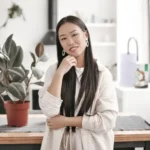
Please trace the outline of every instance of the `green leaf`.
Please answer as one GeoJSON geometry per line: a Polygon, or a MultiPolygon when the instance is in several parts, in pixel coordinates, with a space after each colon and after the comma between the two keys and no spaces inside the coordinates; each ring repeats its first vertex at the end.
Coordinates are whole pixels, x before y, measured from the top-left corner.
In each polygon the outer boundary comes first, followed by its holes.
{"type": "Polygon", "coordinates": [[[35,78],[39,80],[40,79],[41,79],[44,74],[45,73],[41,70],[35,67],[32,67],[32,72],[35,78]]]}
{"type": "Polygon", "coordinates": [[[25,68],[22,64],[21,67],[24,71],[25,73],[25,81],[24,79],[26,86],[28,83],[29,77],[28,79],[29,70],[25,69],[25,68]]]}
{"type": "Polygon", "coordinates": [[[1,77],[0,76],[0,81],[3,86],[7,87],[9,83],[9,77],[7,71],[3,70],[5,71],[1,71],[0,75],[1,77]]]}
{"type": "Polygon", "coordinates": [[[44,84],[44,82],[40,81],[38,82],[34,82],[30,84],[35,84],[41,86],[45,85],[44,84]]]}
{"type": "Polygon", "coordinates": [[[17,51],[17,47],[15,42],[12,40],[11,43],[9,50],[7,53],[8,58],[9,56],[10,62],[9,60],[8,65],[10,68],[13,64],[16,58],[17,51]]]}
{"type": "Polygon", "coordinates": [[[2,49],[2,52],[8,56],[7,54],[10,52],[12,40],[13,34],[11,34],[6,40],[2,49]]]}
{"type": "Polygon", "coordinates": [[[38,60],[44,62],[45,62],[49,59],[47,54],[46,53],[42,53],[44,54],[40,57],[39,58],[38,60]]]}
{"type": "Polygon", "coordinates": [[[8,56],[0,52],[0,69],[5,70],[7,67],[7,65],[10,60],[8,56]]]}
{"type": "Polygon", "coordinates": [[[7,93],[9,97],[12,101],[16,101],[20,100],[7,91],[7,93]]]}
{"type": "Polygon", "coordinates": [[[6,68],[5,59],[4,59],[0,57],[0,68],[1,70],[5,70],[6,68]]]}
{"type": "Polygon", "coordinates": [[[18,67],[14,67],[10,69],[8,69],[9,73],[12,77],[13,82],[20,82],[25,79],[25,75],[26,75],[23,69],[18,67]]]}
{"type": "Polygon", "coordinates": [[[25,68],[22,64],[21,67],[24,71],[26,75],[27,77],[29,73],[29,70],[25,69],[25,68]]]}
{"type": "Polygon", "coordinates": [[[0,52],[0,58],[4,59],[8,61],[10,61],[9,57],[4,53],[1,51],[0,52]]]}
{"type": "Polygon", "coordinates": [[[0,94],[4,92],[6,89],[6,88],[0,81],[0,94]]]}
{"type": "Polygon", "coordinates": [[[0,83],[3,79],[4,75],[3,76],[3,72],[4,71],[0,70],[0,83]]]}
{"type": "MultiPolygon", "coordinates": [[[[14,61],[12,66],[15,67],[20,67],[22,63],[23,59],[23,49],[19,46],[17,46],[17,52],[15,56],[15,61],[14,61]]],[[[14,53],[15,53],[15,52],[14,51],[14,53]]]]}
{"type": "Polygon", "coordinates": [[[21,64],[23,60],[23,51],[21,47],[20,46],[16,46],[15,40],[14,42],[12,39],[11,44],[9,50],[7,53],[7,55],[10,60],[8,63],[9,68],[14,67],[19,67],[21,64]]]}
{"type": "Polygon", "coordinates": [[[21,83],[14,82],[10,84],[9,85],[7,91],[12,94],[12,95],[20,100],[24,100],[24,99],[26,96],[25,86],[21,83]]]}
{"type": "Polygon", "coordinates": [[[31,55],[33,59],[33,62],[31,64],[31,68],[34,67],[35,67],[36,63],[36,58],[34,54],[35,53],[30,52],[31,55]]]}

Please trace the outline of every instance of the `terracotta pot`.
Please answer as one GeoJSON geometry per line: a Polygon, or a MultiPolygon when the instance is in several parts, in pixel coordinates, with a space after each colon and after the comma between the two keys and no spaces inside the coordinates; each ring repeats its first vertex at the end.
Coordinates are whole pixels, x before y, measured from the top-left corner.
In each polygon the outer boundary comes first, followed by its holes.
{"type": "Polygon", "coordinates": [[[30,105],[29,101],[25,101],[23,104],[22,101],[18,101],[18,102],[14,104],[12,101],[5,101],[4,105],[6,112],[7,116],[8,126],[19,127],[27,125],[28,121],[28,115],[29,103],[30,105]]]}

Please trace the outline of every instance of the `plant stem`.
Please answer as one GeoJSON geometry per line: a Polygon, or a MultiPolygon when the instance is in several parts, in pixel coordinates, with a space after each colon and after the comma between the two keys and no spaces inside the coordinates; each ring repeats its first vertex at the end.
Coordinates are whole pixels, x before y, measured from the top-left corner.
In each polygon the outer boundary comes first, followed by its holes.
{"type": "Polygon", "coordinates": [[[3,98],[2,95],[0,95],[0,98],[3,102],[4,104],[5,102],[3,98]]]}
{"type": "MultiPolygon", "coordinates": [[[[29,85],[33,75],[33,72],[32,72],[27,84],[26,87],[26,93],[29,87],[29,85]]],[[[38,59],[35,65],[36,66],[39,61],[38,59]]],[[[27,96],[26,96],[24,100],[23,99],[23,104],[25,100],[27,96]]],[[[22,67],[24,67],[23,65],[22,67]]],[[[32,69],[30,70],[32,71],[32,69]]]]}
{"type": "Polygon", "coordinates": [[[31,73],[31,75],[29,79],[26,87],[26,91],[27,91],[32,77],[33,75],[33,73],[31,73]]]}
{"type": "MultiPolygon", "coordinates": [[[[32,72],[30,77],[27,84],[26,88],[26,92],[27,91],[32,77],[33,76],[33,72],[32,72]]],[[[38,59],[35,65],[36,66],[39,61],[38,59]]],[[[32,69],[30,70],[32,71],[32,69]]]]}
{"type": "MultiPolygon", "coordinates": [[[[26,94],[28,89],[32,76],[33,76],[33,73],[31,73],[31,75],[26,86],[26,94]]],[[[23,102],[23,104],[25,100],[24,98],[23,102]]],[[[26,97],[25,96],[25,98],[26,98],[26,97]]]]}

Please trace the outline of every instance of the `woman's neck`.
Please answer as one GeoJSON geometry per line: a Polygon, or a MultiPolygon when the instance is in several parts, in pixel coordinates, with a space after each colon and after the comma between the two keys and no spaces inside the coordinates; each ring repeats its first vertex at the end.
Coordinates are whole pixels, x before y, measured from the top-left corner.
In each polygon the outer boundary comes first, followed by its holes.
{"type": "Polygon", "coordinates": [[[81,57],[76,57],[77,63],[77,67],[79,68],[83,68],[84,66],[84,57],[83,56],[81,57]]]}

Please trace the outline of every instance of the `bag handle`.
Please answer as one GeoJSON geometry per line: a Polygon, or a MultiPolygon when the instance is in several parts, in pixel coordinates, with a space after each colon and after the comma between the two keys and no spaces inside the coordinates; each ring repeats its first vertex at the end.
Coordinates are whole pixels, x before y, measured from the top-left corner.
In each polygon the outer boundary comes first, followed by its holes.
{"type": "Polygon", "coordinates": [[[132,39],[133,40],[134,40],[136,44],[137,56],[137,62],[139,59],[138,53],[139,55],[138,48],[138,44],[137,40],[133,37],[130,37],[128,40],[127,51],[128,56],[130,53],[129,49],[129,45],[132,39]]]}

